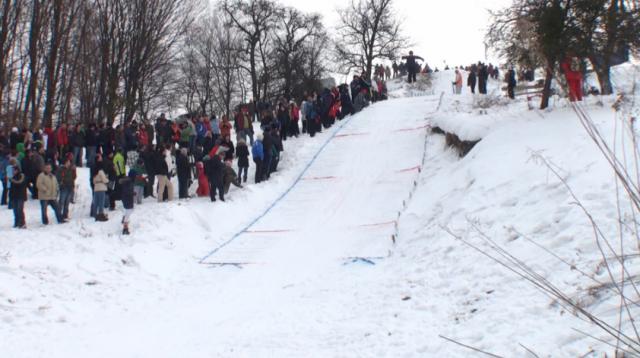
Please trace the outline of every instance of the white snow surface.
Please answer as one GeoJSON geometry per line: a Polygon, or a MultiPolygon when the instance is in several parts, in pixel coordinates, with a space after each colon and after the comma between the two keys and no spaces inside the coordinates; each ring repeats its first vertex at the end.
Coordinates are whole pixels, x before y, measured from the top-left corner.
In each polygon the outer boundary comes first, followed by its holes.
{"type": "MultiPolygon", "coordinates": [[[[450,94],[451,71],[433,76],[430,87],[416,88],[397,82],[389,84],[392,100],[375,104],[316,136],[287,140],[279,170],[269,182],[232,190],[224,204],[200,198],[158,204],[151,198],[135,208],[130,236],[119,236],[121,212],[111,212],[109,223],[97,223],[88,217],[90,198],[87,170],[80,169],[79,186],[70,224],[41,226],[37,201],[26,205],[28,231],[13,229],[11,211],[0,210],[0,357],[471,357],[474,352],[441,339],[441,335],[502,356],[527,356],[522,344],[543,357],[572,357],[611,354],[613,348],[576,332],[575,328],[611,342],[593,326],[572,315],[528,283],[445,232],[445,228],[481,246],[479,231],[487,235],[610,323],[616,324],[618,298],[605,290],[596,298],[587,294],[595,283],[531,243],[526,237],[605,283],[608,279],[588,221],[562,183],[535,156],[541,156],[553,164],[607,233],[616,236],[615,184],[611,170],[588,137],[566,100],[557,100],[552,111],[527,110],[526,98],[478,109],[478,96],[450,94]],[[427,126],[442,126],[468,140],[482,139],[464,159],[445,147],[443,136],[429,134],[427,126]]],[[[589,99],[583,106],[605,134],[614,137],[613,98],[589,99]]],[[[501,83],[493,81],[490,85],[494,98],[501,83]]],[[[629,243],[629,252],[638,252],[635,243],[629,243]]]]}

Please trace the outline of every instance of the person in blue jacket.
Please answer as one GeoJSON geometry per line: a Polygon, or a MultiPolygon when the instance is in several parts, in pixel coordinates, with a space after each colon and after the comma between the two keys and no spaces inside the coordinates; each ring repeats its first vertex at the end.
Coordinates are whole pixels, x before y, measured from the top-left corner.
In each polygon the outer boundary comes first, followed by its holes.
{"type": "Polygon", "coordinates": [[[258,134],[257,138],[252,147],[252,156],[256,167],[255,172],[255,183],[258,183],[262,181],[263,165],[264,157],[263,138],[263,134],[258,134]]]}

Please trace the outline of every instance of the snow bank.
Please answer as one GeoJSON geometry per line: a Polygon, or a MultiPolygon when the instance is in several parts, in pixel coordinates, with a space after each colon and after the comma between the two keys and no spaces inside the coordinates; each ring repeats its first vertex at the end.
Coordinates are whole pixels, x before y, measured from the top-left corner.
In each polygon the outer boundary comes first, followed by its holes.
{"type": "MultiPolygon", "coordinates": [[[[611,172],[564,100],[555,101],[552,111],[531,110],[520,100],[487,108],[473,95],[454,96],[450,92],[451,71],[430,78],[431,88],[391,81],[389,90],[401,98],[374,104],[345,123],[315,137],[287,141],[281,168],[271,181],[231,192],[228,202],[211,204],[206,198],[158,204],[149,199],[133,213],[131,237],[118,236],[121,213],[110,213],[111,221],[101,224],[89,219],[88,173],[81,169],[80,187],[69,225],[40,226],[38,203],[27,204],[27,231],[9,229],[12,217],[8,210],[0,210],[0,337],[0,352],[6,357],[201,357],[224,356],[252,357],[291,356],[324,357],[436,356],[469,357],[472,353],[439,337],[444,336],[504,356],[527,356],[522,344],[543,356],[564,357],[597,356],[613,352],[608,346],[571,329],[577,328],[601,339],[609,339],[515,275],[448,234],[447,230],[490,251],[482,237],[486,235],[608,322],[616,322],[618,297],[603,285],[608,279],[588,221],[564,186],[540,158],[552,164],[609,236],[617,234],[615,186],[611,172]],[[438,134],[425,137],[427,124],[455,132],[466,140],[483,138],[465,158],[459,159],[438,134]],[[240,265],[200,265],[197,261],[262,214],[254,228],[211,259],[240,265]],[[546,249],[572,265],[563,264],[546,249]],[[287,191],[285,198],[273,205],[287,191]]],[[[600,102],[589,100],[584,106],[604,134],[614,136],[613,97],[600,102]]],[[[489,88],[494,99],[502,83],[492,81],[489,88]]],[[[637,257],[628,257],[636,275],[637,257]]],[[[637,253],[636,243],[624,243],[637,253]]]]}

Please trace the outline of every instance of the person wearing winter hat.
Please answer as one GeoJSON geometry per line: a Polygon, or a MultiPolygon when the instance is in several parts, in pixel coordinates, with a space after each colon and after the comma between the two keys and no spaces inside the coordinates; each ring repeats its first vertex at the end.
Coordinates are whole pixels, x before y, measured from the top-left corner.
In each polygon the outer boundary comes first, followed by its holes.
{"type": "Polygon", "coordinates": [[[38,189],[38,199],[40,200],[42,221],[43,225],[48,225],[49,222],[47,214],[47,209],[50,205],[54,211],[56,219],[59,224],[65,223],[66,221],[62,216],[58,204],[59,185],[57,178],[52,173],[52,169],[51,164],[46,164],[42,173],[39,174],[37,178],[36,185],[38,189]]]}
{"type": "Polygon", "coordinates": [[[206,164],[206,172],[209,183],[209,190],[210,198],[212,202],[216,201],[216,192],[218,193],[221,201],[224,201],[224,190],[223,185],[224,165],[222,162],[226,151],[221,150],[216,154],[212,155],[206,164]]]}
{"type": "Polygon", "coordinates": [[[238,158],[238,178],[242,180],[242,181],[246,183],[248,174],[249,162],[249,151],[248,147],[246,143],[243,139],[239,139],[236,150],[236,154],[238,158]]]}

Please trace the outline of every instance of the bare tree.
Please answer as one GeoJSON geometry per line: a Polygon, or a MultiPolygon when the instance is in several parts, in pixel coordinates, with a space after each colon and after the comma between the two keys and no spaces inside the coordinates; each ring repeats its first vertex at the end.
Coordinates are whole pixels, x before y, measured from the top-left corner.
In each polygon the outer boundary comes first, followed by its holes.
{"type": "Polygon", "coordinates": [[[258,53],[260,42],[264,40],[274,25],[276,17],[280,14],[280,10],[276,3],[271,0],[225,0],[221,5],[221,9],[225,12],[233,24],[243,35],[249,59],[249,66],[248,71],[251,78],[253,95],[256,100],[262,99],[259,79],[257,57],[261,55],[258,53]]]}
{"type": "Polygon", "coordinates": [[[47,1],[41,0],[33,0],[31,7],[31,21],[29,25],[30,32],[28,49],[29,67],[29,78],[24,106],[22,122],[25,127],[29,125],[29,119],[28,114],[31,113],[30,119],[33,126],[37,126],[39,122],[39,109],[37,103],[37,92],[39,84],[39,76],[42,60],[41,52],[43,35],[42,32],[46,25],[47,1]]]}
{"type": "Polygon", "coordinates": [[[153,84],[152,78],[163,75],[170,69],[175,53],[176,45],[192,22],[196,2],[192,0],[133,0],[132,5],[132,12],[128,30],[129,45],[124,72],[124,121],[129,122],[134,116],[137,111],[144,112],[144,102],[150,98],[146,92],[153,92],[149,85],[153,84]]]}
{"type": "Polygon", "coordinates": [[[335,42],[335,49],[337,60],[348,72],[362,67],[370,77],[374,61],[380,59],[394,59],[408,44],[408,39],[402,35],[401,23],[394,13],[391,0],[352,0],[347,8],[339,10],[340,20],[340,25],[337,30],[337,36],[335,42]]]}
{"type": "Polygon", "coordinates": [[[51,24],[50,33],[49,48],[46,55],[45,74],[46,86],[45,103],[42,121],[45,127],[51,127],[54,113],[58,96],[57,92],[60,79],[60,73],[65,61],[61,54],[66,54],[71,31],[80,8],[77,0],[52,0],[50,10],[51,24]]]}
{"type": "MultiPolygon", "coordinates": [[[[215,84],[214,89],[214,101],[218,110],[229,116],[231,112],[231,105],[234,98],[239,91],[238,87],[240,83],[239,73],[240,67],[240,60],[242,49],[241,35],[236,29],[232,27],[228,19],[219,16],[213,23],[212,29],[214,29],[215,39],[212,63],[215,84]]],[[[212,107],[211,112],[215,111],[212,107]]]]}
{"type": "Polygon", "coordinates": [[[300,81],[304,79],[304,68],[309,59],[308,54],[309,43],[310,43],[318,38],[327,37],[321,21],[321,17],[317,14],[305,15],[295,8],[289,7],[284,9],[283,16],[280,17],[276,33],[274,37],[274,42],[278,63],[277,70],[282,78],[282,93],[287,98],[291,98],[296,84],[296,80],[300,81]]]}
{"type": "Polygon", "coordinates": [[[17,37],[19,37],[18,28],[24,8],[24,2],[21,0],[3,0],[2,3],[0,25],[0,109],[3,109],[3,96],[4,92],[10,85],[11,80],[9,76],[11,71],[12,55],[17,37]]]}

